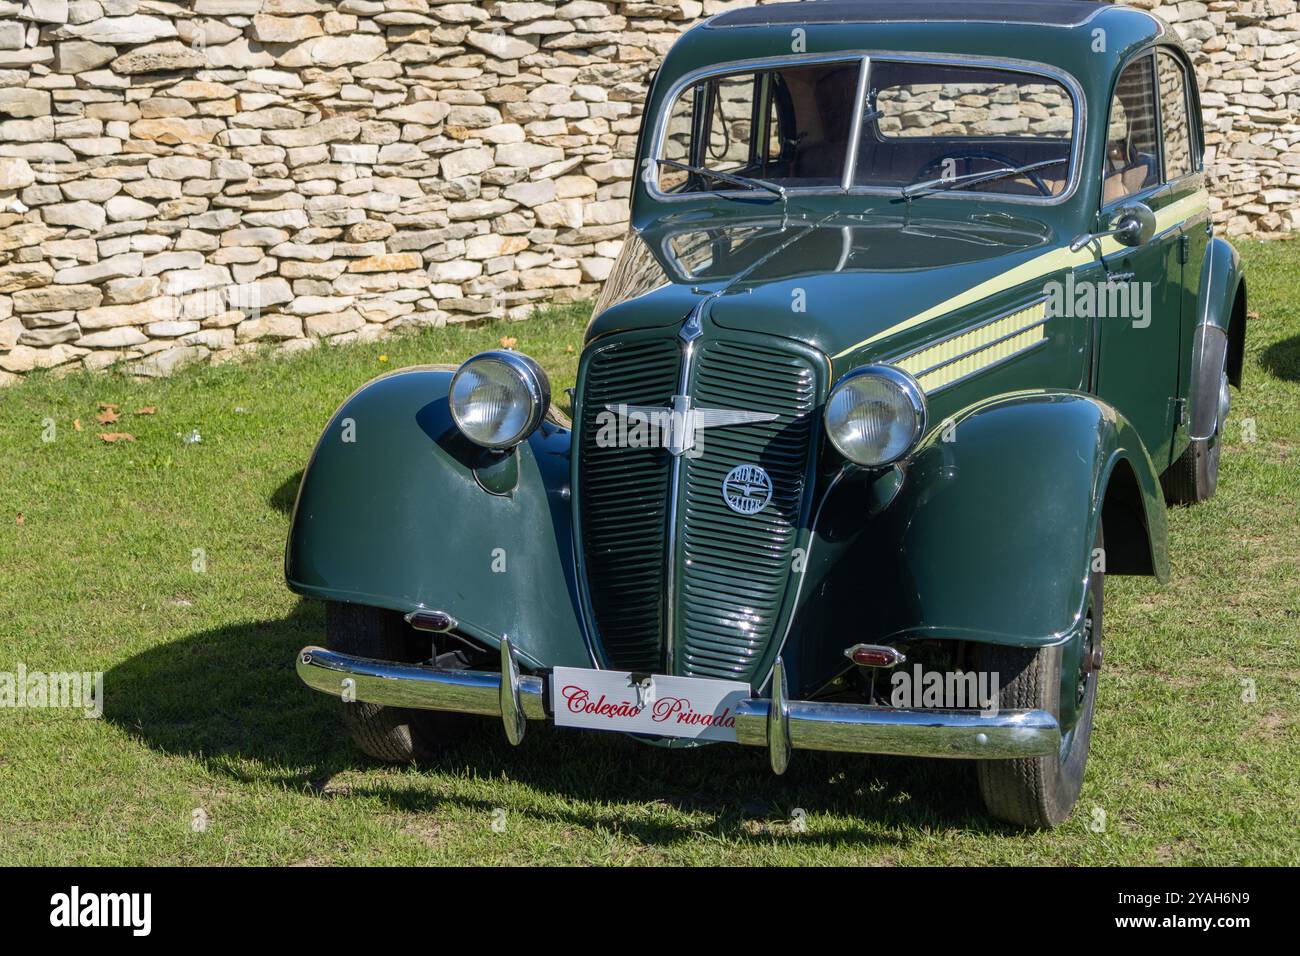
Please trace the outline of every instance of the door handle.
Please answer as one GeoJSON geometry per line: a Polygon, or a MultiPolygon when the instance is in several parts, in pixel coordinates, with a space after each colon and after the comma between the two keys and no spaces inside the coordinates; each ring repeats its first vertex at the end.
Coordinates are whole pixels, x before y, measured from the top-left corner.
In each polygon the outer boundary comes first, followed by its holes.
{"type": "Polygon", "coordinates": [[[1133,279],[1135,275],[1134,270],[1125,272],[1107,273],[1107,281],[1113,283],[1128,282],[1133,279]]]}

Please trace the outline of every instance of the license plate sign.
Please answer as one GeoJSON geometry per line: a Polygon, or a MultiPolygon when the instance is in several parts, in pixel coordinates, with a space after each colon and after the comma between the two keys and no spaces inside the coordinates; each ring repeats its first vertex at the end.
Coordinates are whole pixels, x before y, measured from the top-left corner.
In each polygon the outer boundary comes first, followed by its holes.
{"type": "Polygon", "coordinates": [[[736,742],[735,716],[739,702],[752,696],[749,685],[740,682],[576,668],[555,667],[551,680],[551,701],[556,725],[673,737],[736,742]]]}

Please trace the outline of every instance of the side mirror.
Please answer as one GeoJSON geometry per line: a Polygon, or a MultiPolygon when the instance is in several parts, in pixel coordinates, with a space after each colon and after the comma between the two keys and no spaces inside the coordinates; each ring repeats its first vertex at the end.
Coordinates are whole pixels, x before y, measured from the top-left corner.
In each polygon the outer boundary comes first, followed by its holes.
{"type": "Polygon", "coordinates": [[[1093,241],[1106,236],[1113,236],[1122,244],[1128,246],[1140,246],[1151,240],[1156,230],[1156,217],[1152,210],[1142,202],[1133,202],[1116,210],[1112,218],[1112,228],[1103,231],[1082,234],[1072,241],[1069,248],[1071,252],[1077,252],[1093,241]]]}

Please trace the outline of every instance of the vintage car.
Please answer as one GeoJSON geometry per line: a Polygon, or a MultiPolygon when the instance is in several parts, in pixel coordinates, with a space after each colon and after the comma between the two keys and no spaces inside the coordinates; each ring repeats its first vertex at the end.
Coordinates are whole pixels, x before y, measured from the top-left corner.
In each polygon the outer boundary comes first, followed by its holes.
{"type": "Polygon", "coordinates": [[[534,360],[511,350],[484,352],[459,365],[404,368],[365,384],[328,422],[302,479],[285,558],[289,588],[328,602],[324,645],[303,648],[296,670],[309,687],[344,699],[343,719],[363,751],[386,760],[418,759],[459,733],[458,713],[498,718],[516,745],[530,722],[624,732],[665,747],[724,741],[765,748],[777,774],[799,749],[970,760],[988,811],[1024,827],[1050,827],[1067,818],[1081,790],[1102,661],[1104,574],[1168,575],[1166,504],[1203,501],[1215,490],[1230,383],[1240,386],[1247,291],[1237,253],[1212,228],[1197,87],[1189,58],[1167,26],[1145,11],[1077,0],[827,0],[727,10],[686,31],[665,57],[647,96],[630,194],[631,228],[587,329],[569,418],[552,405],[548,377],[534,360]]]}

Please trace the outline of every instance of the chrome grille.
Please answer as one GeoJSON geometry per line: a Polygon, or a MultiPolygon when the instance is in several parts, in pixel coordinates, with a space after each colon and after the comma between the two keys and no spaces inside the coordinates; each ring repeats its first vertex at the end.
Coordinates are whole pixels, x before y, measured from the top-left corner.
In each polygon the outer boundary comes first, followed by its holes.
{"type": "Polygon", "coordinates": [[[753,341],[720,340],[700,344],[691,388],[694,406],[776,413],[775,421],[711,429],[697,437],[703,453],[685,459],[680,515],[680,548],[672,631],[674,672],[685,675],[758,681],[756,669],[778,626],[805,507],[807,474],[820,386],[812,362],[802,354],[753,341]],[[758,464],[768,473],[774,487],[771,502],[757,515],[733,513],[723,500],[722,483],[729,470],[740,464],[758,464]]]}
{"type": "Polygon", "coordinates": [[[610,404],[669,406],[678,385],[682,352],[676,337],[646,341],[617,343],[600,349],[587,364],[580,417],[577,497],[587,591],[599,638],[611,668],[660,672],[664,667],[664,628],[667,592],[665,559],[671,456],[657,448],[598,447],[598,416],[610,404]]]}

